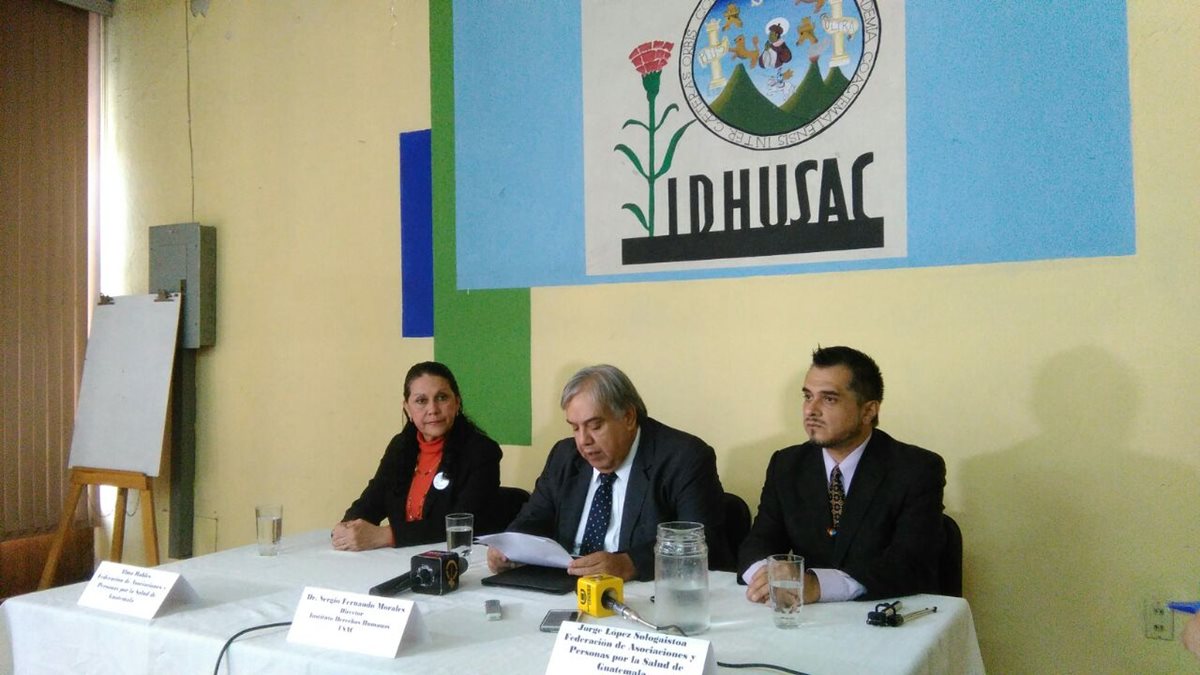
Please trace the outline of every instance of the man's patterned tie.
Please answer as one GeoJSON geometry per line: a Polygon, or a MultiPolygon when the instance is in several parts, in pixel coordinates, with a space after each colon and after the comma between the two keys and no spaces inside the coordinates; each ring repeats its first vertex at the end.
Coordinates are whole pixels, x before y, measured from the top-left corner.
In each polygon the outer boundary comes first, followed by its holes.
{"type": "Polygon", "coordinates": [[[612,485],[617,477],[615,473],[607,473],[599,476],[601,482],[594,495],[587,519],[583,538],[580,547],[580,555],[586,555],[604,549],[604,541],[612,513],[613,490],[612,485]]]}
{"type": "Polygon", "coordinates": [[[843,485],[842,474],[839,467],[835,466],[830,474],[829,499],[831,510],[831,519],[832,525],[828,530],[829,537],[833,537],[837,534],[841,516],[843,511],[845,495],[843,485]]]}

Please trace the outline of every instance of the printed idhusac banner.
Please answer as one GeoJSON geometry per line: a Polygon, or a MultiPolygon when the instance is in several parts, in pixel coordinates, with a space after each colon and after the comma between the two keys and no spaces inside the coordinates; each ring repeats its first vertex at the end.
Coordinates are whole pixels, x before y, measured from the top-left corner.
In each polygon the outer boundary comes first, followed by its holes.
{"type": "Polygon", "coordinates": [[[878,258],[901,258],[907,255],[906,107],[904,3],[890,0],[696,0],[678,1],[613,0],[582,3],[582,58],[586,269],[589,276],[878,258]]]}

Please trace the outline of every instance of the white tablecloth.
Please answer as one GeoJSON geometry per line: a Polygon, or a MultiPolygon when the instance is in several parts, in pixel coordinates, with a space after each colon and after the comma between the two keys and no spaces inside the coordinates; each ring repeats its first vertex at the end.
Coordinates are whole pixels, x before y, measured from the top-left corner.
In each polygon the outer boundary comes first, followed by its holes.
{"type": "MultiPolygon", "coordinates": [[[[409,570],[411,556],[434,547],[425,546],[354,553],[333,551],[325,530],[284,538],[279,557],[259,558],[253,545],[160,566],[183,575],[199,598],[148,622],[77,606],[84,583],[11,598],[0,605],[0,673],[210,673],[224,641],[241,629],[266,623],[290,621],[305,585],[365,593],[370,586],[409,570]]],[[[864,621],[873,602],[815,604],[804,608],[802,628],[784,631],[773,627],[769,608],[747,602],[732,573],[710,573],[712,627],[699,638],[710,640],[720,662],[770,662],[815,675],[823,673],[983,673],[983,667],[970,608],[964,599],[940,596],[914,596],[903,600],[906,611],[936,605],[939,611],[894,628],[869,627],[864,621]]],[[[444,596],[405,594],[415,602],[429,628],[430,640],[411,646],[406,643],[395,660],[288,644],[284,627],[250,633],[236,640],[223,661],[221,673],[360,673],[393,672],[464,675],[472,673],[544,673],[556,635],[538,632],[538,624],[548,609],[574,608],[574,597],[483,587],[478,580],[487,575],[483,547],[476,546],[459,590],[444,596]],[[503,620],[487,621],[482,605],[490,597],[502,601],[503,620]]],[[[653,622],[653,582],[626,584],[625,601],[653,622]]],[[[616,617],[584,620],[632,629],[641,627],[616,617]]]]}

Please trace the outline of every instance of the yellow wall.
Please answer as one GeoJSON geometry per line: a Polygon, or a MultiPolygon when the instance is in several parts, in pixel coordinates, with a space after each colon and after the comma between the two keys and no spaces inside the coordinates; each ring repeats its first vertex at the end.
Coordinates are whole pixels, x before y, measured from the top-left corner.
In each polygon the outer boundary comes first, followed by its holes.
{"type": "Polygon", "coordinates": [[[148,226],[193,220],[217,227],[217,345],[200,351],[196,507],[196,552],[244,544],[253,538],[253,507],[256,501],[283,501],[286,530],[295,532],[333,524],[372,473],[385,445],[400,426],[402,377],[412,362],[432,358],[432,340],[401,340],[398,132],[430,127],[427,7],[424,2],[213,2],[206,17],[190,17],[184,1],[122,2],[108,25],[109,162],[124,172],[128,217],[107,219],[102,228],[104,293],[146,292],[148,226]],[[196,201],[193,213],[188,128],[188,41],[196,201]],[[107,247],[128,240],[124,256],[107,247]]]}
{"type": "MultiPolygon", "coordinates": [[[[882,425],[895,436],[940,452],[948,463],[947,507],[966,533],[966,583],[986,662],[993,672],[1172,672],[1200,670],[1177,644],[1142,637],[1144,598],[1200,598],[1200,455],[1191,434],[1200,406],[1200,265],[1200,163],[1193,157],[1200,146],[1200,4],[1132,2],[1128,9],[1138,252],[1131,257],[727,280],[541,289],[532,291],[533,447],[506,447],[504,481],[530,487],[551,442],[567,433],[555,401],[563,379],[580,365],[607,360],[628,370],[656,418],[701,435],[717,448],[723,483],[755,505],[769,453],[801,438],[797,393],[810,350],[817,344],[855,344],[878,358],[888,384],[882,425]]],[[[218,228],[218,345],[201,352],[196,551],[247,544],[252,538],[251,512],[255,501],[282,500],[287,532],[330,526],[361,488],[400,421],[400,381],[408,364],[432,356],[432,341],[400,338],[397,133],[429,126],[427,7],[424,2],[213,2],[206,17],[187,17],[184,2],[119,2],[108,29],[109,158],[123,173],[128,199],[107,191],[102,279],[107,293],[145,292],[147,226],[195,219],[218,228]],[[190,39],[194,214],[188,132],[187,35],[190,39]]]]}

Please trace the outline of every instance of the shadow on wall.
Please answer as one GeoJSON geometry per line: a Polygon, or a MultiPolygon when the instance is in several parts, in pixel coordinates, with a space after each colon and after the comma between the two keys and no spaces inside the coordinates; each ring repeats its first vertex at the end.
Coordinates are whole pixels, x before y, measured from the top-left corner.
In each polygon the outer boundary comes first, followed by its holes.
{"type": "Polygon", "coordinates": [[[781,418],[777,423],[763,424],[764,428],[779,429],[778,433],[723,448],[716,447],[718,470],[725,490],[739,495],[746,501],[751,511],[752,517],[756,516],[769,461],[776,451],[805,442],[809,439],[803,425],[803,388],[808,369],[806,365],[788,378],[782,397],[781,418]]]}
{"type": "Polygon", "coordinates": [[[970,524],[964,524],[973,546],[967,578],[983,652],[990,669],[999,672],[1043,672],[1050,662],[1067,672],[1089,665],[1096,672],[1138,672],[1145,667],[1145,639],[1141,634],[1141,599],[1154,591],[1157,566],[1180,563],[1152,555],[1166,536],[1174,506],[1195,503],[1196,475],[1189,467],[1140,452],[1132,434],[1142,404],[1136,375],[1123,363],[1099,348],[1083,346],[1052,356],[1036,375],[1032,393],[1033,411],[1040,428],[1034,436],[1015,446],[967,461],[960,476],[970,524]]]}

